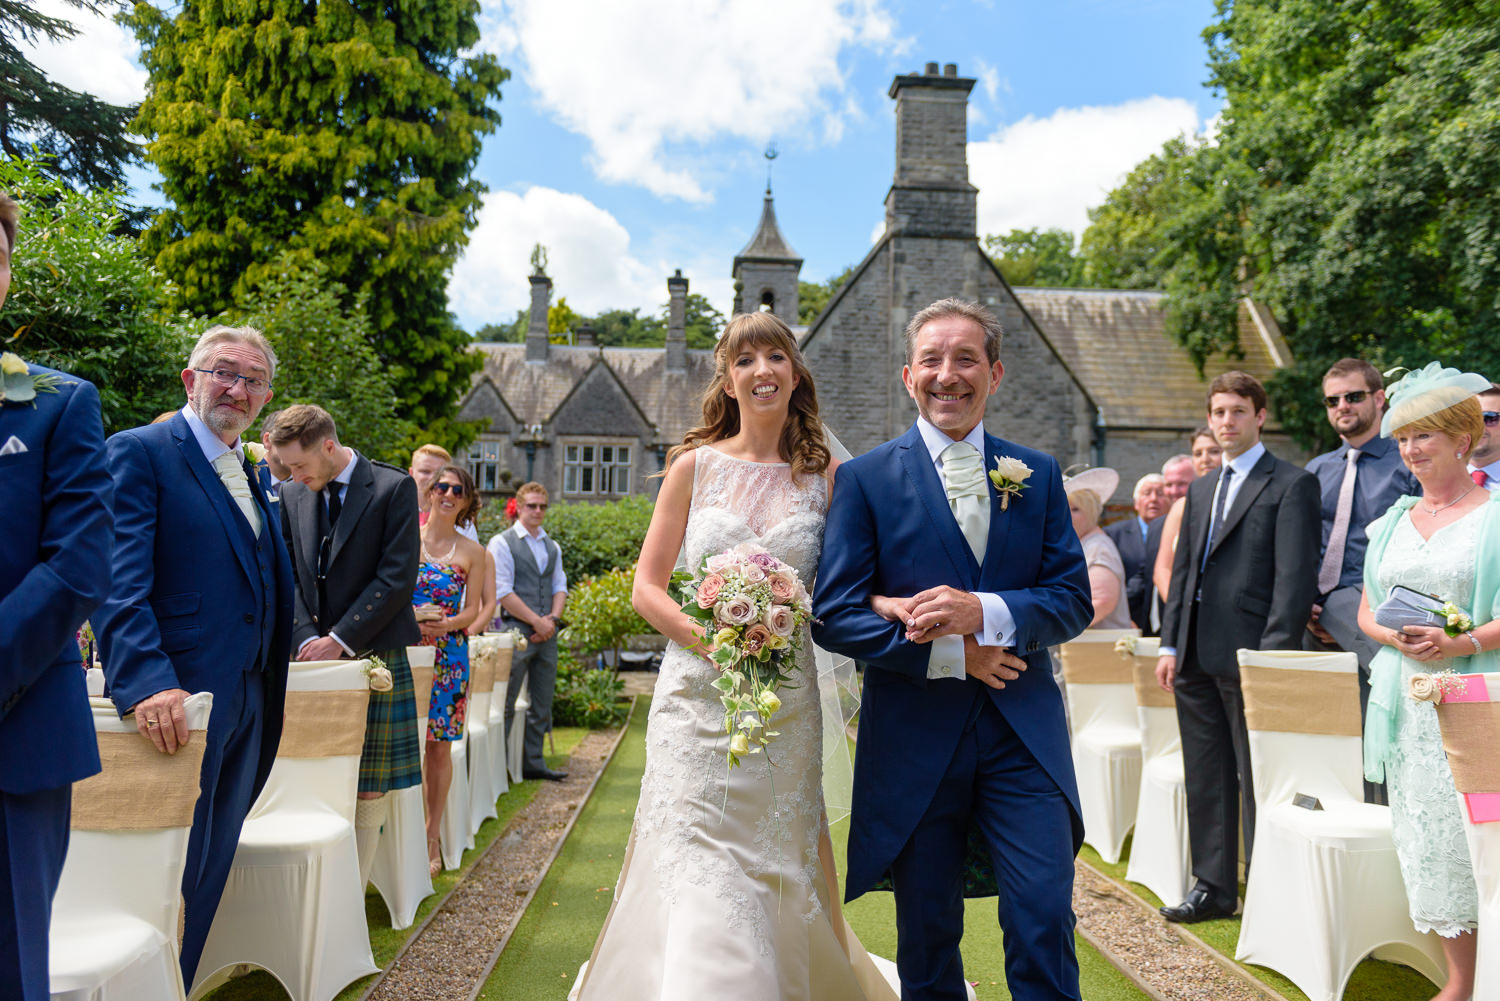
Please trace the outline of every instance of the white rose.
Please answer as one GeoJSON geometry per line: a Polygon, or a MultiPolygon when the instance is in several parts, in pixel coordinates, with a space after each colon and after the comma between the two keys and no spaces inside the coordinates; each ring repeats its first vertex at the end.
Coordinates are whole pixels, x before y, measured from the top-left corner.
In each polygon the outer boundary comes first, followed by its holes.
{"type": "Polygon", "coordinates": [[[1019,484],[1024,483],[1032,473],[1032,469],[1023,461],[1015,457],[1001,456],[996,458],[993,472],[1001,478],[1019,484]]]}
{"type": "Polygon", "coordinates": [[[1421,702],[1430,702],[1436,704],[1442,702],[1443,690],[1441,685],[1431,674],[1417,673],[1412,676],[1409,683],[1409,690],[1412,698],[1421,702]]]}
{"type": "Polygon", "coordinates": [[[394,685],[392,675],[388,668],[382,666],[372,668],[369,674],[369,687],[371,691],[382,692],[392,691],[394,685]]]}
{"type": "Polygon", "coordinates": [[[720,622],[730,625],[745,625],[757,618],[757,610],[754,602],[742,595],[738,595],[721,602],[716,606],[716,616],[720,622]]]}

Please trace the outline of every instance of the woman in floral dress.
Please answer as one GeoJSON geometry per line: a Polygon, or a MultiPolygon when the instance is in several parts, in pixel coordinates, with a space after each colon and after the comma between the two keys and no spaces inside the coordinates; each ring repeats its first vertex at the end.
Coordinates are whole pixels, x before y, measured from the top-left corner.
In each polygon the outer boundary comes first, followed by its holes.
{"type": "Polygon", "coordinates": [[[432,488],[431,512],[421,531],[421,559],[413,599],[425,645],[436,647],[435,667],[428,721],[424,774],[427,847],[430,868],[434,875],[441,866],[439,828],[452,777],[451,742],[462,739],[469,663],[466,629],[480,611],[482,587],[466,588],[465,583],[485,571],[486,551],[477,543],[458,534],[456,524],[471,520],[480,502],[469,472],[452,464],[442,467],[432,488]]]}

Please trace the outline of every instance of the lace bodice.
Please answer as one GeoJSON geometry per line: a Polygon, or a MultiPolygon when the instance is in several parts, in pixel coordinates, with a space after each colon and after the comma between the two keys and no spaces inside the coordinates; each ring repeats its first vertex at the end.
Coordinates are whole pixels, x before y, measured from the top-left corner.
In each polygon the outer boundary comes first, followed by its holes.
{"type": "Polygon", "coordinates": [[[754,462],[731,457],[707,445],[696,449],[693,493],[684,541],[684,554],[688,568],[695,571],[704,556],[721,552],[743,542],[760,543],[776,557],[794,567],[809,589],[818,564],[827,502],[827,480],[821,475],[806,475],[794,482],[789,464],[754,462]]]}

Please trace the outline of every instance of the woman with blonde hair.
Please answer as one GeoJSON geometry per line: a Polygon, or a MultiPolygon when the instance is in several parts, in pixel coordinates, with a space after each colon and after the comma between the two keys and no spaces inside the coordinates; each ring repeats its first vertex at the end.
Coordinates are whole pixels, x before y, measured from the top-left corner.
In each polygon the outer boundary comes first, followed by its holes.
{"type": "MultiPolygon", "coordinates": [[[[1152,573],[1152,578],[1158,594],[1164,602],[1169,591],[1173,560],[1180,532],[1185,500],[1184,496],[1174,501],[1164,517],[1161,540],[1152,573]]],[[[1195,478],[1200,478],[1209,472],[1219,469],[1222,463],[1223,450],[1208,427],[1204,426],[1195,431],[1191,440],[1191,456],[1195,478]]]]}
{"type": "Polygon", "coordinates": [[[1410,698],[1407,685],[1414,673],[1494,672],[1500,663],[1500,502],[1470,479],[1466,462],[1483,433],[1482,409],[1474,394],[1489,389],[1488,379],[1433,364],[1406,376],[1386,391],[1391,405],[1382,422],[1381,435],[1396,439],[1402,459],[1421,485],[1420,497],[1403,497],[1369,527],[1360,628],[1383,646],[1371,664],[1371,692],[1365,728],[1365,778],[1387,783],[1395,844],[1415,928],[1439,934],[1450,976],[1433,1001],[1464,1001],[1473,991],[1476,964],[1477,890],[1454,782],[1443,748],[1434,705],[1410,698]],[[1379,623],[1376,612],[1396,585],[1436,596],[1461,608],[1472,618],[1473,628],[1452,637],[1443,628],[1410,626],[1397,630],[1379,623]]]}

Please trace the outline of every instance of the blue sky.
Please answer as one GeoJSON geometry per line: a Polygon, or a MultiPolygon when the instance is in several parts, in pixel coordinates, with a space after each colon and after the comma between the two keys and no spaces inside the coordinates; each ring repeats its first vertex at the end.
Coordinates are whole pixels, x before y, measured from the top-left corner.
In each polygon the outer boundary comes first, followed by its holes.
{"type": "MultiPolygon", "coordinates": [[[[1137,162],[1175,134],[1208,128],[1221,103],[1206,87],[1204,28],[1213,17],[1213,0],[1054,0],[1050,2],[865,0],[483,0],[483,47],[513,72],[501,100],[502,126],[487,142],[476,173],[490,188],[469,248],[449,285],[453,309],[466,328],[509,319],[526,303],[527,258],[534,242],[547,245],[556,294],[584,314],[622,306],[657,311],[666,300],[665,277],[678,267],[722,311],[731,307],[731,259],[754,231],[765,181],[764,148],[776,143],[775,200],[783,234],[804,259],[803,278],[820,281],[861,259],[879,232],[894,159],[893,104],[886,94],[894,74],[918,72],[927,61],[958,63],[959,74],[976,78],[969,114],[970,180],[979,187],[980,233],[1039,225],[1082,230],[1087,212],[1137,162]]],[[[130,37],[107,21],[89,20],[78,39],[35,56],[56,79],[115,101],[139,100],[145,85],[130,37]]],[[[38,0],[72,19],[79,13],[57,0],[38,0]]]]}

